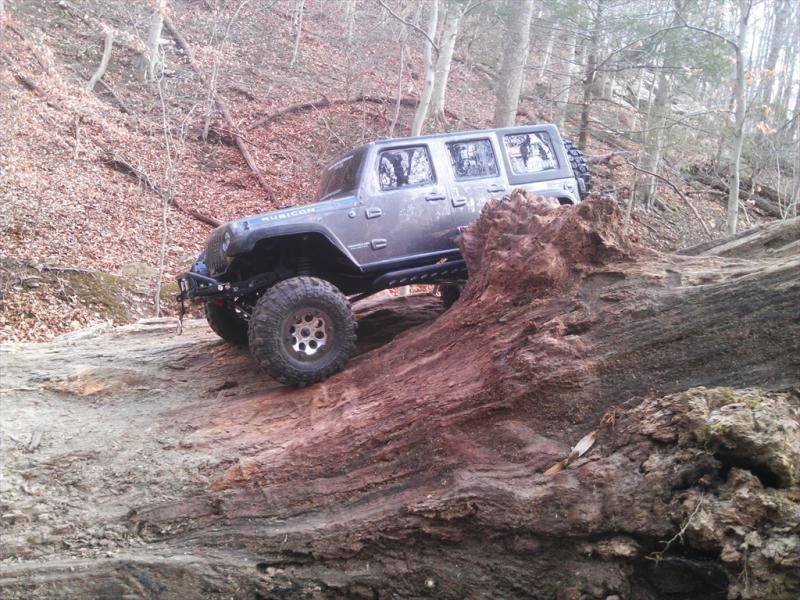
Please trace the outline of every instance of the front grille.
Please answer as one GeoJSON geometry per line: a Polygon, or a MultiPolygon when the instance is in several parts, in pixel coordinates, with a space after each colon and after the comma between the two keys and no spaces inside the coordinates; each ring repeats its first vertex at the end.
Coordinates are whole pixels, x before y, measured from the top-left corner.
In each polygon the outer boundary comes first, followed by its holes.
{"type": "Polygon", "coordinates": [[[208,239],[205,252],[206,258],[206,264],[211,275],[214,276],[224,271],[227,265],[222,253],[221,248],[223,238],[225,231],[225,227],[220,227],[215,230],[208,239]]]}

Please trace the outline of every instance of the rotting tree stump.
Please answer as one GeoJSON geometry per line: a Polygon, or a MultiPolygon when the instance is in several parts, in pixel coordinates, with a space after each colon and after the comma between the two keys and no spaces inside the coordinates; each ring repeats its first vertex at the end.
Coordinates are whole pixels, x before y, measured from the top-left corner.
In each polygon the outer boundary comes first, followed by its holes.
{"type": "MultiPolygon", "coordinates": [[[[622,241],[619,209],[608,200],[563,207],[519,195],[491,204],[459,240],[472,275],[459,303],[443,314],[360,356],[345,372],[306,390],[265,386],[242,351],[225,347],[193,324],[186,340],[169,339],[165,326],[113,330],[90,339],[11,347],[4,359],[14,363],[10,380],[19,421],[35,423],[34,411],[64,411],[73,422],[58,425],[59,435],[106,417],[124,438],[85,432],[82,446],[99,445],[71,481],[63,474],[71,454],[55,435],[42,437],[46,461],[13,455],[11,483],[51,497],[83,498],[84,507],[57,504],[59,528],[39,524],[35,505],[11,519],[19,562],[4,561],[0,586],[4,597],[148,597],[327,598],[331,597],[544,598],[795,598],[800,590],[800,417],[799,220],[787,221],[680,255],[660,254],[622,241]],[[558,474],[543,475],[584,433],[598,429],[596,446],[558,474]],[[38,535],[27,555],[22,540],[26,526],[38,535]]],[[[371,308],[371,319],[403,311],[400,300],[389,309],[371,308]]]]}

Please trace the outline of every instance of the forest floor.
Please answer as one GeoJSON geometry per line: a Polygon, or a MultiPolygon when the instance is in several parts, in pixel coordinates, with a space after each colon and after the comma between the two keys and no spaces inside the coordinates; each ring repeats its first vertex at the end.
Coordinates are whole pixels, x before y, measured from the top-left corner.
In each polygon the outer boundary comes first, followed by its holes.
{"type": "MultiPolygon", "coordinates": [[[[191,210],[221,221],[313,200],[317,177],[326,162],[351,146],[389,135],[397,87],[398,52],[392,40],[360,40],[371,45],[368,52],[355,52],[342,41],[341,21],[321,9],[310,12],[297,65],[288,69],[292,22],[287,6],[280,3],[238,27],[219,49],[223,70],[219,87],[271,191],[263,190],[245,164],[223,122],[216,114],[208,140],[201,139],[203,100],[207,92],[165,29],[166,72],[159,85],[144,85],[133,75],[137,58],[134,42],[122,37],[115,45],[109,71],[93,93],[84,86],[98,62],[102,46],[101,23],[126,31],[147,19],[144,10],[116,0],[102,3],[46,3],[18,1],[11,4],[11,21],[0,43],[6,68],[0,70],[0,128],[5,133],[0,153],[0,231],[4,237],[0,259],[0,341],[43,341],[59,334],[106,321],[122,324],[153,315],[159,270],[162,198],[135,178],[112,167],[122,161],[145,173],[158,190],[175,189],[175,203],[168,214],[161,314],[174,314],[175,275],[191,265],[211,227],[188,214],[191,210]],[[171,123],[172,162],[166,159],[163,120],[171,123]],[[260,119],[272,116],[266,125],[250,129],[260,119]],[[365,95],[379,101],[357,101],[365,95]],[[265,29],[275,34],[263,41],[265,29]]],[[[663,186],[660,196],[667,210],[634,210],[631,238],[665,251],[707,240],[701,224],[673,192],[663,186]]],[[[594,195],[609,195],[624,203],[633,177],[632,161],[638,146],[630,141],[592,138],[586,148],[595,181],[594,195]]],[[[491,117],[484,98],[492,93],[481,78],[457,60],[451,78],[449,130],[489,126],[491,117]]],[[[206,42],[214,29],[212,13],[193,3],[174,2],[175,24],[193,46],[198,63],[210,71],[215,47],[206,42]]],[[[716,237],[722,234],[723,202],[712,190],[686,184],[699,215],[716,237]]],[[[529,122],[551,120],[553,105],[526,99],[519,110],[529,122]]],[[[419,58],[412,49],[405,96],[413,100],[419,92],[419,58]]],[[[414,107],[401,106],[395,135],[407,134],[414,107]]],[[[754,213],[741,221],[744,227],[760,223],[763,217],[754,213]]],[[[598,105],[596,119],[608,109],[598,105]]]]}

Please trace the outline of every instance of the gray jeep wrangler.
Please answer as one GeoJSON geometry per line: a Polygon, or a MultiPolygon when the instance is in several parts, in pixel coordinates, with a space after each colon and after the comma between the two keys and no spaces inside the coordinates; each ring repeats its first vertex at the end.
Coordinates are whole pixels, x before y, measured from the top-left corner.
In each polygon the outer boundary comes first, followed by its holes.
{"type": "Polygon", "coordinates": [[[208,323],[220,337],[234,344],[247,344],[259,365],[281,383],[300,386],[320,381],[343,368],[355,347],[357,326],[350,303],[384,289],[412,284],[439,284],[445,303],[453,303],[467,274],[465,263],[454,243],[459,228],[477,219],[485,202],[519,187],[540,195],[555,197],[563,204],[579,203],[588,192],[591,180],[580,150],[561,138],[554,125],[528,126],[380,140],[356,148],[331,163],[323,173],[315,203],[244,218],[218,227],[208,238],[204,250],[190,271],[179,276],[181,308],[185,299],[204,302],[208,323]]]}

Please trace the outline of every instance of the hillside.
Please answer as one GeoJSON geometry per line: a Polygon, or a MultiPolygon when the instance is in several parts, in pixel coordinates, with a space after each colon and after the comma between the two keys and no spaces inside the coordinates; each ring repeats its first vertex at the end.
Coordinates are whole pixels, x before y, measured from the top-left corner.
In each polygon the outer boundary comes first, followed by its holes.
{"type": "MultiPolygon", "coordinates": [[[[366,3],[354,16],[354,41],[348,46],[343,2],[308,6],[299,57],[292,67],[292,3],[281,2],[247,12],[230,27],[229,36],[220,43],[220,15],[199,2],[175,2],[170,5],[175,27],[191,46],[204,75],[199,76],[166,27],[163,32],[164,73],[159,84],[144,85],[134,74],[141,40],[136,37],[147,21],[147,8],[123,2],[10,2],[9,23],[1,42],[3,55],[1,125],[6,139],[0,152],[3,249],[0,259],[3,310],[0,320],[0,340],[38,340],[108,319],[120,324],[153,314],[162,237],[165,232],[164,280],[168,282],[193,261],[211,227],[191,214],[222,221],[313,200],[319,170],[337,154],[359,143],[388,135],[394,118],[399,57],[396,35],[401,29],[378,5],[366,3]],[[234,144],[234,135],[217,110],[206,142],[202,138],[207,91],[204,83],[217,58],[218,86],[268,188],[263,189],[234,144]],[[118,31],[108,70],[93,93],[85,89],[103,51],[102,25],[118,31]],[[162,229],[162,196],[172,191],[174,200],[162,229]],[[152,188],[131,173],[131,169],[147,178],[152,188]],[[377,18],[384,27],[370,28],[377,18]]],[[[661,189],[664,210],[634,210],[632,237],[660,249],[677,249],[708,239],[701,225],[669,187],[661,189]]],[[[490,89],[481,70],[455,60],[448,88],[448,130],[490,126],[490,89]]],[[[638,146],[633,141],[591,139],[586,149],[595,175],[595,193],[626,201],[634,173],[629,161],[638,146]]],[[[421,84],[420,49],[408,42],[395,135],[407,135],[421,84]]],[[[714,235],[720,235],[725,209],[715,191],[692,184],[691,200],[714,235]]],[[[554,104],[525,95],[518,116],[521,122],[554,119],[554,104]]],[[[161,311],[171,314],[174,283],[163,291],[161,311]]],[[[615,118],[614,110],[600,104],[598,117],[615,118]]],[[[756,225],[764,218],[755,211],[742,226],[756,225]]],[[[567,122],[566,135],[575,134],[576,122],[567,122]]]]}

